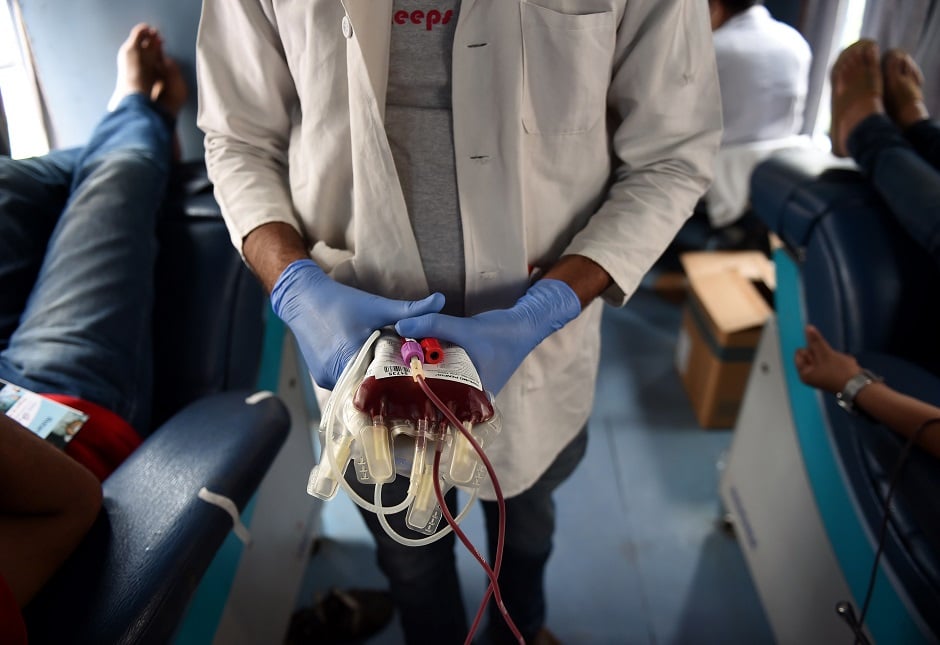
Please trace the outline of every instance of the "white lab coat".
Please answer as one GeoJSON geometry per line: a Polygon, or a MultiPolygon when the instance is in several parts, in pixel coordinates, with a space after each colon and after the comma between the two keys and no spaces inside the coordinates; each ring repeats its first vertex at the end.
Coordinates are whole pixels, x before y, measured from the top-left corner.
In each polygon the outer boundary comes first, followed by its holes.
{"type": "MultiPolygon", "coordinates": [[[[720,107],[711,38],[702,0],[462,0],[453,49],[453,131],[466,266],[466,314],[510,306],[528,287],[530,266],[549,266],[563,254],[581,254],[599,263],[616,282],[604,298],[622,305],[677,231],[707,187],[720,135],[720,107]]],[[[315,241],[310,255],[338,280],[384,296],[422,298],[428,289],[383,124],[392,0],[205,0],[198,39],[199,125],[205,133],[207,166],[236,248],[253,228],[268,222],[285,222],[315,241]]],[[[601,302],[595,302],[565,328],[549,337],[526,360],[497,398],[504,430],[488,450],[507,497],[527,490],[586,422],[591,409],[600,349],[601,302]]]]}

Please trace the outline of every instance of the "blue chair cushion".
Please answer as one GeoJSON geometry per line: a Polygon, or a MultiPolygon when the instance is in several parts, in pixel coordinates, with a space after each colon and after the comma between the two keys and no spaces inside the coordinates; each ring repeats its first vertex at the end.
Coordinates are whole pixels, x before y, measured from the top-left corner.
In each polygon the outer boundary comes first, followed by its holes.
{"type": "Polygon", "coordinates": [[[934,287],[940,283],[940,272],[927,253],[905,233],[886,210],[870,205],[840,205],[827,215],[819,219],[805,249],[802,271],[808,320],[817,326],[833,346],[855,355],[864,351],[876,351],[904,358],[940,375],[940,302],[934,287]]]}
{"type": "Polygon", "coordinates": [[[838,160],[830,154],[813,149],[784,149],[758,165],[751,176],[751,202],[755,214],[791,249],[801,249],[806,245],[817,222],[836,208],[853,208],[862,205],[881,201],[852,164],[838,160]]]}
{"type": "Polygon", "coordinates": [[[231,244],[227,229],[207,178],[202,161],[182,165],[176,171],[158,232],[160,247],[156,270],[154,317],[154,382],[152,428],[157,427],[179,409],[201,396],[234,388],[250,388],[254,386],[261,357],[267,299],[260,285],[231,244]]]}
{"type": "Polygon", "coordinates": [[[103,483],[104,511],[74,554],[30,604],[25,612],[31,644],[112,645],[169,642],[201,577],[232,526],[232,519],[222,510],[196,497],[202,487],[231,499],[242,511],[286,438],[289,426],[288,412],[280,400],[272,396],[253,404],[245,402],[251,391],[233,391],[202,398],[180,412],[156,431],[103,483]]]}

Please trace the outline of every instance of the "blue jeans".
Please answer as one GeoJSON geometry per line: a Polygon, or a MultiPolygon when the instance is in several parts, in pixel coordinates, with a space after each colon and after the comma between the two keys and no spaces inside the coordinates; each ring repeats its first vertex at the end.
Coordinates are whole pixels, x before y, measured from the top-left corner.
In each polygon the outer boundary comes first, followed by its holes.
{"type": "MultiPolygon", "coordinates": [[[[544,570],[552,550],[555,519],[554,490],[569,477],[584,456],[587,445],[587,432],[585,428],[572,440],[531,488],[519,495],[506,500],[506,524],[504,554],[499,580],[501,593],[510,615],[528,643],[542,627],[545,621],[544,570]]],[[[464,642],[468,629],[455,561],[454,545],[456,538],[451,534],[433,544],[421,547],[406,547],[398,544],[386,534],[372,513],[360,510],[377,544],[378,564],[389,580],[407,643],[411,645],[458,645],[464,642]]],[[[492,600],[488,615],[487,642],[495,644],[516,643],[492,600]]],[[[494,562],[498,522],[497,502],[482,502],[487,529],[490,565],[494,562]]],[[[405,497],[409,480],[400,476],[391,484],[383,487],[383,502],[391,506],[405,497]]],[[[406,538],[424,537],[405,526],[404,512],[388,518],[391,526],[406,538]]],[[[373,496],[372,487],[358,483],[352,468],[348,468],[347,479],[359,494],[371,501],[373,496]]],[[[456,516],[456,494],[452,489],[445,498],[451,511],[456,516]]]]}
{"type": "Polygon", "coordinates": [[[35,391],[66,394],[79,397],[114,411],[140,431],[147,427],[152,385],[151,315],[153,291],[153,270],[157,250],[155,230],[170,167],[173,122],[141,94],[131,94],[99,123],[85,148],[53,152],[45,156],[23,160],[0,159],[0,378],[35,391]]]}
{"type": "Polygon", "coordinates": [[[848,150],[872,183],[902,227],[929,252],[934,261],[940,266],[940,167],[940,125],[930,120],[921,121],[902,133],[886,116],[878,114],[870,116],[853,129],[847,141],[848,150]]]}

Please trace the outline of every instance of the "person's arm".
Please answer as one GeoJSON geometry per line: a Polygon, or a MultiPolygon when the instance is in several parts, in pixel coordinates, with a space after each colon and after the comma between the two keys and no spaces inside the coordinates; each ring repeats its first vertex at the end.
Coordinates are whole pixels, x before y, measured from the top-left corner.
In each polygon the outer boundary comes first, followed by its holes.
{"type": "Polygon", "coordinates": [[[301,235],[292,226],[279,222],[270,222],[254,229],[244,238],[243,251],[246,262],[262,283],[267,292],[271,293],[278,279],[289,265],[294,261],[310,258],[301,235]]]}
{"type": "Polygon", "coordinates": [[[347,366],[373,331],[394,324],[402,319],[440,311],[445,301],[441,294],[433,294],[420,301],[394,300],[381,297],[335,282],[308,256],[303,239],[292,226],[278,222],[269,222],[254,229],[246,236],[243,249],[245,259],[271,296],[271,303],[275,313],[288,325],[296,339],[308,369],[317,384],[331,390],[347,366]]]}
{"type": "Polygon", "coordinates": [[[577,296],[583,309],[612,285],[612,280],[609,274],[598,264],[589,258],[579,255],[566,255],[559,259],[544,275],[544,279],[556,279],[565,282],[577,296]]]}
{"type": "Polygon", "coordinates": [[[282,48],[271,0],[206,0],[203,4],[197,39],[198,112],[197,125],[205,134],[205,159],[208,173],[235,247],[244,253],[243,245],[254,230],[271,221],[292,226],[300,237],[301,231],[294,213],[288,178],[288,152],[290,135],[299,100],[282,48]]]}
{"type": "MultiPolygon", "coordinates": [[[[896,391],[884,383],[874,382],[860,389],[853,404],[874,419],[909,439],[922,424],[931,419],[940,418],[940,408],[896,391]]],[[[861,371],[861,367],[853,356],[834,350],[815,327],[807,325],[805,332],[807,342],[806,347],[798,349],[794,358],[799,376],[803,383],[821,389],[834,395],[842,390],[850,379],[861,371]]],[[[918,445],[933,455],[940,458],[940,423],[925,428],[918,440],[918,445]]]]}
{"type": "Polygon", "coordinates": [[[0,572],[13,592],[21,607],[28,603],[77,546],[96,518],[101,506],[101,487],[96,477],[78,462],[0,412],[0,572]]]}
{"type": "Polygon", "coordinates": [[[197,43],[197,69],[199,76],[199,127],[205,132],[206,165],[233,242],[271,296],[273,310],[292,330],[307,366],[317,384],[330,390],[372,331],[395,323],[400,319],[440,310],[444,299],[439,293],[420,301],[389,300],[334,282],[308,255],[315,240],[305,239],[294,212],[288,177],[288,155],[293,114],[299,112],[297,92],[284,55],[272,0],[208,0],[204,1],[197,43]]]}
{"type": "Polygon", "coordinates": [[[592,260],[610,276],[612,284],[602,295],[613,305],[623,305],[674,237],[709,186],[722,131],[720,97],[710,25],[705,3],[697,0],[640,0],[628,3],[617,31],[611,82],[608,93],[609,122],[612,129],[612,183],[605,201],[563,252],[592,260]]]}
{"type": "MultiPolygon", "coordinates": [[[[874,382],[863,388],[858,394],[855,400],[856,407],[904,437],[910,438],[921,425],[932,419],[940,419],[940,408],[899,392],[882,382],[874,382]]],[[[916,442],[920,447],[934,456],[940,458],[940,421],[925,428],[916,442]]]]}

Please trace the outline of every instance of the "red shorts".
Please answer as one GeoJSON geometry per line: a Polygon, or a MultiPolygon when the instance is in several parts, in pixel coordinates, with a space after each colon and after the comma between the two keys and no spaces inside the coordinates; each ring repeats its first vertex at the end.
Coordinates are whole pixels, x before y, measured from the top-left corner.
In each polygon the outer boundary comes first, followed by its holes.
{"type": "Polygon", "coordinates": [[[74,397],[56,394],[43,394],[49,398],[89,414],[89,419],[74,438],[66,445],[65,452],[94,473],[102,482],[141,444],[142,440],[135,430],[123,419],[112,411],[90,402],[74,397]]]}

